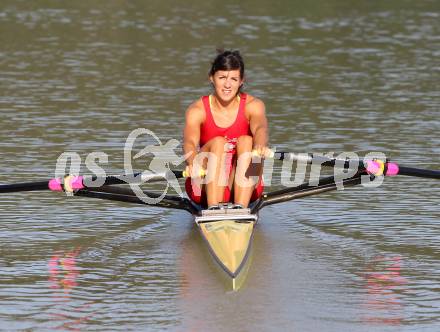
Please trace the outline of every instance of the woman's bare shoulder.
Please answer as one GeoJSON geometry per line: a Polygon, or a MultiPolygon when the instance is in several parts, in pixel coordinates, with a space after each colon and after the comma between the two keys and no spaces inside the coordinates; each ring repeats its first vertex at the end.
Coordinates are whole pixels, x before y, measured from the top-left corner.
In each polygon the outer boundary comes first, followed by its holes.
{"type": "Polygon", "coordinates": [[[246,109],[252,112],[254,111],[259,112],[264,112],[265,108],[265,106],[264,102],[260,99],[254,96],[248,94],[246,100],[246,109]]]}
{"type": "Polygon", "coordinates": [[[194,121],[195,120],[199,120],[204,121],[205,117],[205,112],[203,103],[202,98],[199,98],[190,105],[189,106],[186,111],[186,118],[194,121]]]}

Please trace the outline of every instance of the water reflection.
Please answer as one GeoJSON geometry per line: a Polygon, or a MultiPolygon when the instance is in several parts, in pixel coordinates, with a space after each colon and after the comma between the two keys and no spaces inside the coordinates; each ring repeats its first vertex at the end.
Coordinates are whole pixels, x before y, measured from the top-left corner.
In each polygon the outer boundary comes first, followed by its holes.
{"type": "Polygon", "coordinates": [[[50,259],[48,265],[50,287],[53,289],[62,290],[67,297],[75,286],[77,286],[77,279],[79,275],[79,271],[76,265],[76,258],[80,251],[80,248],[77,248],[72,251],[64,252],[58,252],[53,255],[50,259]]]}
{"type": "Polygon", "coordinates": [[[402,324],[403,316],[404,304],[400,294],[405,290],[403,286],[409,283],[407,279],[401,275],[401,269],[403,258],[399,255],[394,256],[375,256],[367,266],[363,275],[365,283],[366,296],[364,304],[364,308],[367,310],[368,314],[362,317],[362,321],[372,324],[390,325],[394,326],[402,324]]]}
{"type": "Polygon", "coordinates": [[[53,290],[53,299],[55,302],[51,309],[52,320],[60,324],[54,328],[72,331],[82,331],[85,323],[95,314],[89,310],[95,302],[89,302],[78,304],[74,300],[70,304],[71,294],[78,285],[77,279],[80,275],[76,260],[82,248],[78,247],[70,251],[61,251],[57,252],[49,259],[48,266],[50,288],[53,290]]]}

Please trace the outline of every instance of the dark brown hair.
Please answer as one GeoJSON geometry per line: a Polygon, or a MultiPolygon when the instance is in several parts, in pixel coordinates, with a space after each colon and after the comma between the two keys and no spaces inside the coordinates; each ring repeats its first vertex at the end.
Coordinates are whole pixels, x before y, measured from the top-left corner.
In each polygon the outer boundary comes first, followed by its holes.
{"type": "Polygon", "coordinates": [[[218,54],[217,55],[212,63],[211,68],[209,72],[209,76],[213,76],[217,71],[222,70],[226,71],[235,70],[240,70],[240,78],[243,79],[244,77],[244,71],[245,69],[243,59],[239,51],[238,50],[232,51],[217,50],[218,54]]]}

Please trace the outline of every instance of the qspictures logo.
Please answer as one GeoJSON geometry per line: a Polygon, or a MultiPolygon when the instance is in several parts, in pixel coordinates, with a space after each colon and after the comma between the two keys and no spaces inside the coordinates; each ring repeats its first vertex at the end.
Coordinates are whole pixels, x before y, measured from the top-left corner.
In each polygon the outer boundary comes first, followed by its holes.
{"type": "MultiPolygon", "coordinates": [[[[184,169],[189,155],[179,155],[181,149],[179,140],[171,139],[164,143],[159,138],[153,131],[145,128],[137,128],[128,135],[123,149],[124,163],[124,173],[117,176],[122,182],[127,184],[139,199],[148,204],[156,204],[162,200],[167,193],[170,187],[182,198],[184,193],[176,176],[172,171],[176,169],[184,169]],[[151,197],[140,187],[150,180],[162,176],[166,186],[158,197],[151,197]],[[133,161],[139,161],[142,157],[149,161],[147,169],[135,172],[133,168],[133,161]],[[146,141],[155,143],[146,145],[138,152],[140,142],[146,141]]],[[[306,180],[306,173],[309,175],[308,186],[318,186],[323,166],[319,158],[310,159],[308,154],[296,154],[296,167],[294,167],[294,160],[288,158],[281,161],[280,184],[285,187],[295,187],[303,184],[306,180]]],[[[358,155],[352,152],[345,152],[337,155],[333,153],[319,154],[313,156],[322,156],[322,160],[331,158],[335,160],[333,171],[334,181],[339,191],[344,189],[343,181],[356,175],[362,162],[358,155]]],[[[97,188],[104,185],[107,175],[101,164],[108,164],[109,158],[104,151],[88,153],[85,160],[85,168],[95,176],[84,177],[83,184],[88,188],[97,188]]],[[[227,184],[227,178],[214,179],[212,173],[204,171],[205,176],[198,176],[204,165],[209,170],[211,165],[217,165],[218,157],[215,153],[201,152],[196,155],[191,180],[196,181],[198,185],[208,184],[212,181],[227,184]]],[[[57,160],[55,174],[55,178],[62,178],[68,175],[78,176],[82,165],[82,160],[79,154],[75,152],[63,152],[57,160]]],[[[265,158],[263,176],[265,188],[271,187],[275,166],[274,158],[265,158]]],[[[255,175],[250,182],[244,167],[237,167],[237,170],[244,169],[244,171],[237,171],[234,180],[243,186],[256,184],[259,178],[255,175]]],[[[383,176],[372,177],[366,174],[361,176],[361,185],[369,187],[379,187],[383,181],[383,176]]],[[[236,161],[237,165],[248,162],[250,158],[253,163],[261,162],[261,158],[249,152],[240,155],[236,161]]],[[[386,160],[386,156],[382,153],[374,152],[365,156],[364,160],[386,160]]],[[[228,142],[225,146],[223,160],[231,148],[228,142]]],[[[226,174],[224,163],[220,163],[222,168],[218,174],[226,174]]],[[[73,195],[73,192],[65,191],[69,195],[73,195]]],[[[275,155],[276,149],[271,150],[275,155]]]]}

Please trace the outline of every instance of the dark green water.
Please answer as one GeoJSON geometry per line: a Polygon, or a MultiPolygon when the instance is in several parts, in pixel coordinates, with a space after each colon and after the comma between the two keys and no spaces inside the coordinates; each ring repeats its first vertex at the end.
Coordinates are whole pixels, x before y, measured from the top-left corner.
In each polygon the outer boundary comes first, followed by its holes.
{"type": "MultiPolygon", "coordinates": [[[[246,91],[265,100],[271,131],[271,145],[299,152],[383,151],[395,161],[438,170],[440,135],[439,107],[440,7],[439,1],[329,1],[230,2],[98,1],[76,2],[38,1],[3,1],[0,7],[0,183],[38,180],[53,176],[58,156],[65,151],[78,152],[83,162],[89,153],[100,151],[108,154],[107,172],[119,173],[123,166],[123,148],[127,134],[139,127],[151,129],[162,139],[181,138],[184,110],[193,100],[210,91],[206,75],[216,47],[237,48],[244,54],[247,67],[246,91]]],[[[41,192],[0,195],[0,330],[67,330],[286,331],[437,331],[440,320],[440,231],[439,184],[433,180],[400,177],[387,179],[380,188],[354,188],[263,209],[255,237],[253,260],[245,285],[239,292],[228,292],[210,263],[190,216],[184,212],[147,208],[41,192]]]]}

